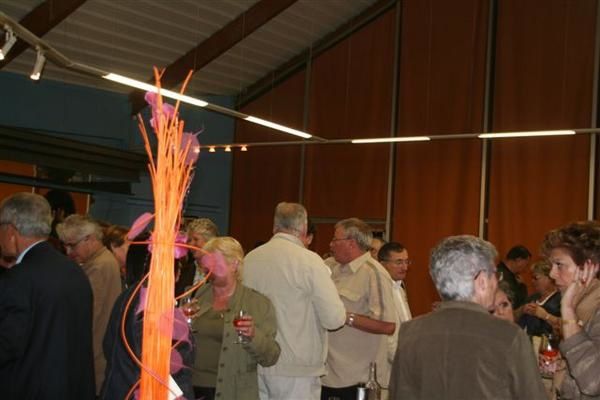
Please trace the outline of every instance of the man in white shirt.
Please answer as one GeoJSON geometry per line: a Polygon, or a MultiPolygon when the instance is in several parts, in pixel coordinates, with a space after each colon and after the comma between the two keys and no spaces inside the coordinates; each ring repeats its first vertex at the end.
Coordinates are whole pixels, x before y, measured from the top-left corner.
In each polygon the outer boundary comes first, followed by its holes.
{"type": "Polygon", "coordinates": [[[327,353],[327,330],[337,329],[344,325],[346,318],[345,308],[337,293],[328,268],[317,254],[305,248],[303,241],[307,231],[307,212],[301,204],[284,202],[278,204],[275,210],[273,236],[270,241],[252,251],[245,257],[243,269],[243,284],[268,296],[275,308],[278,328],[276,339],[282,349],[278,362],[272,367],[258,367],[259,391],[260,399],[295,400],[319,400],[321,395],[321,386],[319,378],[325,373],[325,361],[327,353]]]}
{"type": "Polygon", "coordinates": [[[398,313],[400,323],[410,320],[412,317],[406,294],[406,289],[404,283],[407,273],[412,262],[409,257],[407,249],[401,244],[397,242],[389,242],[382,246],[378,253],[378,260],[388,272],[394,282],[393,288],[395,305],[398,313]]]}

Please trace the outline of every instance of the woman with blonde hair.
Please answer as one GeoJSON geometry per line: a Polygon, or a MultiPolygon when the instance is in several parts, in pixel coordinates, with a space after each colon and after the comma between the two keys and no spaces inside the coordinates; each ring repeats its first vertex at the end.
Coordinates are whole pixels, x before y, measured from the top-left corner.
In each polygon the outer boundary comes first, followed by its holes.
{"type": "Polygon", "coordinates": [[[555,284],[554,280],[550,276],[552,265],[546,260],[540,260],[532,265],[531,269],[533,277],[533,284],[536,292],[526,300],[526,304],[522,308],[522,314],[518,321],[519,325],[525,329],[529,336],[539,336],[552,333],[560,330],[560,311],[561,295],[555,284]]]}
{"type": "Polygon", "coordinates": [[[275,364],[280,354],[280,346],[275,340],[277,330],[275,312],[272,304],[267,297],[242,285],[239,277],[244,254],[241,245],[232,237],[220,237],[209,240],[203,248],[207,254],[202,256],[200,264],[206,273],[211,273],[207,284],[198,290],[195,297],[199,310],[194,317],[193,325],[196,353],[192,380],[196,397],[210,400],[215,398],[243,400],[248,399],[255,400],[259,398],[258,391],[257,364],[267,367],[275,364]],[[247,313],[235,328],[234,319],[240,315],[240,311],[247,313]]]}

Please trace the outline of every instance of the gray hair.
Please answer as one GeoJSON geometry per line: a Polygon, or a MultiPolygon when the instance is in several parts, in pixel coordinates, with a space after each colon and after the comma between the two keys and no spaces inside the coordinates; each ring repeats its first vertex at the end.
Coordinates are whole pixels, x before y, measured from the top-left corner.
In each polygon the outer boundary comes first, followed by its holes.
{"type": "Polygon", "coordinates": [[[52,217],[50,205],[44,197],[33,193],[21,192],[5,198],[0,205],[0,224],[12,224],[21,235],[27,237],[48,237],[51,231],[52,217]]]}
{"type": "Polygon", "coordinates": [[[344,231],[347,238],[355,240],[357,244],[362,250],[366,251],[370,250],[371,246],[372,236],[372,230],[370,226],[365,222],[357,218],[349,218],[340,221],[336,223],[335,228],[342,228],[344,231]]]}
{"type": "Polygon", "coordinates": [[[56,226],[57,233],[61,241],[67,241],[71,239],[81,239],[88,235],[92,235],[101,241],[103,238],[103,231],[100,225],[95,220],[90,217],[77,214],[72,214],[66,218],[56,226]]]}
{"type": "Polygon", "coordinates": [[[445,300],[471,300],[474,294],[474,279],[480,271],[490,275],[495,273],[494,261],[497,256],[497,252],[494,246],[489,242],[471,235],[460,235],[446,238],[439,243],[431,252],[430,267],[430,274],[441,298],[445,300]]]}
{"type": "Polygon", "coordinates": [[[196,218],[189,222],[186,228],[188,235],[195,233],[201,235],[206,242],[213,238],[219,236],[218,228],[214,222],[207,218],[196,218]]]}
{"type": "Polygon", "coordinates": [[[273,228],[273,232],[284,232],[299,235],[305,232],[307,225],[307,212],[304,206],[298,203],[279,202],[275,209],[273,228]]]}

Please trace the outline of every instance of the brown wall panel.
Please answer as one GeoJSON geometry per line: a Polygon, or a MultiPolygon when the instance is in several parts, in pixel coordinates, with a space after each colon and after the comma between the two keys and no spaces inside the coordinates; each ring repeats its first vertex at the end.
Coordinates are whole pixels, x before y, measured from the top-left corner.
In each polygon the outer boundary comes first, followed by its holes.
{"type": "MultiPolygon", "coordinates": [[[[533,1],[506,0],[499,2],[498,17],[493,131],[585,128],[590,126],[591,112],[596,4],[594,0],[569,1],[555,0],[537,0],[533,1]]],[[[536,255],[545,232],[573,220],[586,219],[588,186],[589,136],[574,137],[494,140],[491,149],[488,239],[496,245],[502,256],[514,244],[523,243],[536,255]]]]}
{"type": "MultiPolygon", "coordinates": [[[[297,146],[277,146],[275,147],[250,147],[248,152],[235,152],[233,156],[233,166],[230,235],[238,239],[246,251],[250,251],[258,240],[268,240],[272,234],[273,214],[276,204],[282,201],[298,201],[299,195],[301,148],[297,146]]],[[[244,108],[242,112],[274,121],[298,129],[302,129],[305,73],[301,71],[244,108]]],[[[236,142],[283,141],[293,140],[288,135],[238,120],[236,128],[236,142]]]]}
{"type": "MultiPolygon", "coordinates": [[[[12,174],[30,177],[34,177],[34,166],[27,164],[21,163],[5,160],[0,160],[0,171],[4,173],[12,174]]],[[[12,194],[25,191],[30,192],[32,191],[32,187],[28,186],[13,184],[4,183],[0,183],[0,201],[6,197],[12,194]]]]}
{"type": "MultiPolygon", "coordinates": [[[[441,0],[409,0],[403,2],[398,114],[398,131],[400,136],[453,133],[478,132],[483,129],[483,116],[487,18],[487,2],[477,0],[453,2],[441,0]]],[[[414,263],[407,277],[407,292],[412,311],[416,315],[430,311],[432,303],[439,298],[428,273],[430,249],[444,237],[457,234],[478,234],[481,145],[480,140],[464,140],[399,144],[396,148],[392,234],[392,238],[405,244],[414,263]]]]}
{"type": "MultiPolygon", "coordinates": [[[[390,135],[393,67],[395,11],[393,9],[316,59],[312,63],[309,114],[309,132],[328,139],[358,137],[381,137],[390,135]]],[[[388,147],[384,145],[346,145],[307,146],[305,169],[305,200],[310,216],[344,218],[354,216],[365,218],[384,219],[386,213],[388,147]]]]}

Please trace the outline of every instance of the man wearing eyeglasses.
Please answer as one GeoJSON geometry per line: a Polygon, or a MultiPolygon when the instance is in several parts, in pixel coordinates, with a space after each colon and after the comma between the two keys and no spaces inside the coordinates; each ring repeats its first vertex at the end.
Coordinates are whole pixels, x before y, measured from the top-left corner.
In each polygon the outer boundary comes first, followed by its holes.
{"type": "MultiPolygon", "coordinates": [[[[390,242],[383,245],[378,252],[377,257],[382,266],[386,269],[393,281],[393,293],[395,310],[398,316],[398,324],[393,335],[388,337],[388,360],[389,367],[388,371],[391,371],[391,365],[395,354],[398,336],[398,331],[402,323],[409,321],[412,317],[409,305],[407,298],[404,280],[411,264],[407,249],[401,244],[397,242],[390,242]]],[[[387,377],[383,380],[388,381],[387,377]]]]}
{"type": "Polygon", "coordinates": [[[102,244],[103,232],[99,224],[89,217],[76,214],[72,214],[56,226],[58,235],[66,250],[68,257],[80,265],[90,281],[94,297],[93,312],[93,335],[94,365],[96,380],[96,392],[99,394],[104,378],[106,363],[102,347],[102,342],[114,303],[121,292],[121,286],[120,269],[117,261],[113,254],[102,244]]]}
{"type": "Polygon", "coordinates": [[[379,381],[383,387],[387,388],[388,366],[388,336],[395,332],[397,321],[392,292],[392,280],[384,268],[370,254],[372,235],[370,226],[358,218],[350,218],[338,222],[335,226],[334,235],[330,243],[330,249],[333,257],[325,261],[331,269],[334,283],[346,310],[346,326],[329,334],[329,350],[327,360],[327,375],[322,378],[323,386],[321,399],[338,398],[342,400],[356,400],[358,383],[367,381],[369,374],[369,363],[377,362],[379,381]]]}
{"type": "Polygon", "coordinates": [[[441,305],[433,312],[402,324],[399,331],[397,349],[390,379],[390,400],[419,399],[522,399],[541,400],[547,398],[528,337],[518,326],[490,315],[489,311],[493,306],[497,285],[496,269],[493,262],[498,253],[491,243],[470,235],[451,236],[443,240],[431,251],[429,272],[442,300],[441,305]]]}
{"type": "Polygon", "coordinates": [[[400,323],[410,320],[412,317],[408,302],[404,283],[407,273],[412,262],[409,258],[407,249],[401,244],[397,242],[389,242],[382,246],[378,253],[378,257],[379,261],[389,273],[394,283],[393,287],[394,291],[394,299],[399,318],[400,323]]]}

